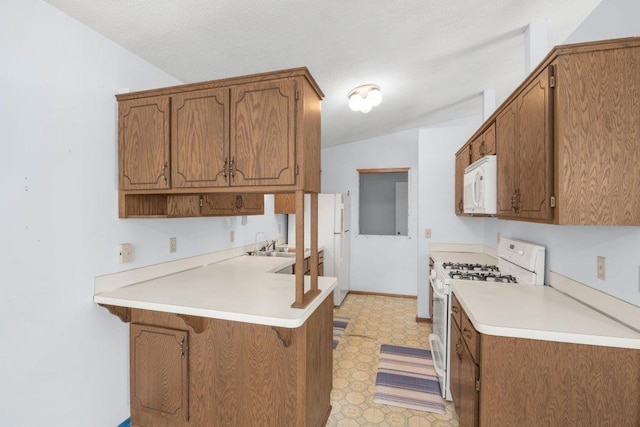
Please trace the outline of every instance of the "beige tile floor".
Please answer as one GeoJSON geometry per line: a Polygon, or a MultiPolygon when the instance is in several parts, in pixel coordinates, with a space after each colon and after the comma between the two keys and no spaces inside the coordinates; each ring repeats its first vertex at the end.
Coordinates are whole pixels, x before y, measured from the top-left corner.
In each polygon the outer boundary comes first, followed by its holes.
{"type": "Polygon", "coordinates": [[[441,427],[458,426],[458,419],[451,402],[447,402],[447,413],[442,415],[373,403],[373,397],[380,344],[391,344],[422,348],[429,348],[428,337],[431,330],[431,324],[416,322],[417,304],[416,299],[349,294],[340,307],[334,310],[334,315],[350,319],[344,335],[334,353],[334,363],[333,386],[331,397],[332,411],[326,426],[348,427],[355,426],[398,426],[421,427],[432,426],[441,427]]]}

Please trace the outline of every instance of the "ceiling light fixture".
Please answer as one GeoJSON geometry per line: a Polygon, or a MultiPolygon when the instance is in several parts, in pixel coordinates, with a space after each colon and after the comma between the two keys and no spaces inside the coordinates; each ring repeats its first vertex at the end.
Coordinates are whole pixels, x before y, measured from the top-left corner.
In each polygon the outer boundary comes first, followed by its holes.
{"type": "Polygon", "coordinates": [[[348,93],[349,107],[354,111],[359,111],[363,113],[368,113],[375,106],[380,105],[382,98],[382,94],[379,86],[372,84],[367,84],[356,87],[348,93]]]}

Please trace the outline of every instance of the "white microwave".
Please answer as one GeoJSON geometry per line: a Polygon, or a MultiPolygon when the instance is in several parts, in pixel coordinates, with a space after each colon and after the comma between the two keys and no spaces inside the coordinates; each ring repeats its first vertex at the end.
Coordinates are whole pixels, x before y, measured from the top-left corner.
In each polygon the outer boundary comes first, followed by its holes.
{"type": "Polygon", "coordinates": [[[464,213],[481,214],[496,214],[497,208],[497,164],[495,155],[489,155],[481,158],[466,168],[464,174],[464,188],[463,197],[464,213]]]}

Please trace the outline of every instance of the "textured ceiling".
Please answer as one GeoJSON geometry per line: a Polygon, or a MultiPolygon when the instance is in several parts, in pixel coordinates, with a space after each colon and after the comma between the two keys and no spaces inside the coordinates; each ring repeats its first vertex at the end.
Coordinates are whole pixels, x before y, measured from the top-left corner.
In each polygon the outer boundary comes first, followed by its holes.
{"type": "Polygon", "coordinates": [[[52,5],[182,81],[188,83],[303,66],[307,66],[327,97],[323,100],[322,139],[325,147],[439,122],[481,112],[481,91],[495,88],[498,103],[504,100],[526,75],[524,63],[524,31],[530,22],[547,20],[549,47],[562,43],[602,0],[338,0],[274,0],[270,1],[208,0],[100,0],[46,0],[52,5]],[[365,83],[376,83],[382,88],[383,103],[368,114],[350,111],[346,96],[350,89],[365,83]]]}

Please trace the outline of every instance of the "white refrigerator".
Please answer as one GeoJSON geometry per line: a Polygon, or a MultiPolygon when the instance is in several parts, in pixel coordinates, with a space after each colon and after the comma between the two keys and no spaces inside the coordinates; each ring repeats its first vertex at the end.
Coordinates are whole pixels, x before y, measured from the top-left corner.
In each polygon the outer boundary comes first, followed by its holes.
{"type": "MultiPolygon", "coordinates": [[[[350,211],[349,194],[318,194],[318,244],[324,248],[324,275],[338,278],[338,285],[334,291],[334,305],[339,306],[342,302],[349,290],[350,274],[350,211]]],[[[305,248],[310,247],[310,196],[305,194],[305,248]]],[[[295,214],[288,214],[288,245],[295,246],[295,214]]]]}

